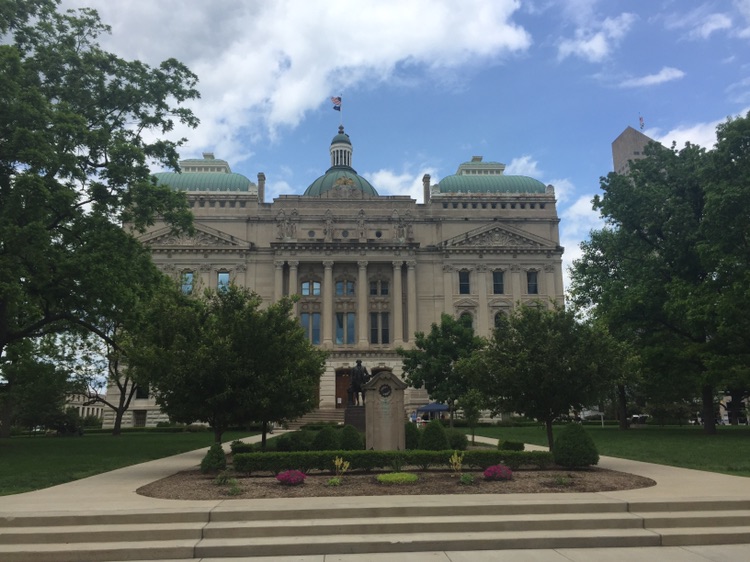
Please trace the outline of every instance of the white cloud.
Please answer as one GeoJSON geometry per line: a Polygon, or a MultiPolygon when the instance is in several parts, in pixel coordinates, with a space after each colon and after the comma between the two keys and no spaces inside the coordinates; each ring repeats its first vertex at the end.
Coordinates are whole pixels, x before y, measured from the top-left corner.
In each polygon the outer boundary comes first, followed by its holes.
{"type": "MultiPolygon", "coordinates": [[[[191,105],[202,122],[197,131],[176,131],[179,135],[191,137],[191,151],[213,148],[235,163],[244,156],[238,148],[240,135],[273,136],[281,129],[296,126],[307,114],[325,104],[328,97],[364,83],[373,88],[378,82],[397,80],[407,67],[409,80],[422,74],[426,80],[447,70],[457,71],[525,51],[531,44],[531,35],[512,19],[520,4],[515,0],[465,0],[460,10],[472,17],[459,17],[453,0],[361,0],[353,10],[325,0],[254,2],[227,0],[187,3],[182,0],[131,0],[125,3],[108,0],[64,0],[64,7],[91,6],[99,11],[103,21],[112,25],[114,34],[100,39],[104,47],[128,59],[139,59],[152,65],[170,57],[178,58],[199,76],[202,99],[191,105]]],[[[411,82],[417,87],[422,81],[411,82]]]]}
{"type": "Polygon", "coordinates": [[[623,13],[613,18],[607,18],[599,23],[594,22],[576,29],[574,38],[561,40],[558,46],[558,57],[561,61],[569,56],[576,56],[591,62],[600,62],[607,58],[628,32],[637,18],[636,14],[623,13]]]}
{"type": "Polygon", "coordinates": [[[681,70],[671,67],[663,67],[658,73],[630,79],[624,81],[620,83],[620,87],[639,87],[657,85],[666,82],[679,79],[685,76],[685,73],[681,70]]]}
{"type": "Polygon", "coordinates": [[[643,133],[669,148],[675,142],[678,149],[683,147],[687,142],[701,146],[707,149],[712,148],[715,143],[716,137],[716,126],[725,120],[721,119],[716,121],[677,126],[669,131],[663,133],[658,129],[647,130],[643,133]]]}
{"type": "Polygon", "coordinates": [[[708,5],[704,5],[686,13],[681,12],[668,15],[665,20],[667,29],[685,29],[687,33],[686,37],[690,39],[707,39],[714,33],[718,31],[731,29],[733,25],[732,20],[726,13],[710,12],[711,7],[708,5]]]}
{"type": "Polygon", "coordinates": [[[538,167],[538,162],[529,155],[525,155],[519,158],[514,158],[506,167],[504,173],[508,175],[522,175],[537,178],[543,174],[538,167]]]}
{"type": "Polygon", "coordinates": [[[565,288],[569,287],[570,280],[569,269],[573,262],[582,256],[580,245],[581,241],[588,239],[590,231],[604,227],[604,222],[597,211],[592,210],[593,194],[580,195],[573,204],[564,208],[559,208],[558,212],[561,219],[560,228],[561,245],[566,249],[563,255],[563,280],[565,288]]]}
{"type": "Polygon", "coordinates": [[[417,173],[404,172],[400,174],[387,169],[382,169],[372,173],[363,173],[362,175],[373,185],[380,195],[408,195],[420,203],[424,203],[422,177],[426,174],[431,174],[430,184],[435,184],[438,180],[435,169],[426,167],[422,169],[417,173]]]}
{"type": "Polygon", "coordinates": [[[554,179],[549,182],[544,182],[551,184],[555,190],[555,194],[558,204],[563,203],[568,200],[571,194],[575,193],[576,189],[572,182],[568,179],[554,179]]]}

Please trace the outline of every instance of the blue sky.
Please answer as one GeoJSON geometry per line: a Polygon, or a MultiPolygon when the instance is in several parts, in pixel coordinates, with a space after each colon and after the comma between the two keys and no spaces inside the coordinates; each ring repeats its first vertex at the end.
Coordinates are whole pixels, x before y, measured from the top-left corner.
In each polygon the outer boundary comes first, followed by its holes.
{"type": "Polygon", "coordinates": [[[353,167],[383,194],[408,194],[421,202],[421,176],[428,172],[435,181],[456,171],[458,165],[476,155],[507,164],[506,173],[526,174],[556,187],[566,265],[579,255],[578,245],[599,222],[589,202],[599,188],[599,177],[612,170],[611,143],[628,125],[637,128],[642,115],[646,134],[666,144],[692,142],[710,148],[717,123],[750,110],[750,0],[353,0],[347,3],[316,0],[211,0],[64,0],[63,7],[94,6],[113,33],[100,41],[108,50],[153,64],[171,56],[183,61],[199,76],[202,98],[192,105],[201,122],[199,129],[175,131],[190,139],[181,156],[198,157],[207,150],[228,161],[233,170],[255,180],[259,171],[267,175],[267,201],[280,194],[299,194],[329,166],[328,146],[342,118],[354,146],[353,167]],[[343,112],[333,111],[330,96],[343,96],[343,112]]]}

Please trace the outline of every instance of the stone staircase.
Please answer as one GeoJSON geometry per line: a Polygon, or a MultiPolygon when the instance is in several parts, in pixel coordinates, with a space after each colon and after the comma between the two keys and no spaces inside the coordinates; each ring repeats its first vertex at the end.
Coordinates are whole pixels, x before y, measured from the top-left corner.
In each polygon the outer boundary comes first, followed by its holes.
{"type": "Polygon", "coordinates": [[[345,412],[344,408],[337,409],[333,408],[320,408],[309,413],[296,420],[289,422],[288,427],[289,430],[295,430],[307,424],[312,423],[332,422],[342,424],[344,423],[344,418],[345,412]]]}
{"type": "Polygon", "coordinates": [[[750,500],[722,501],[649,501],[627,502],[600,496],[590,499],[517,499],[480,495],[452,500],[450,496],[392,497],[388,506],[362,498],[334,498],[326,507],[305,506],[304,500],[296,503],[227,501],[216,507],[66,514],[26,515],[0,518],[0,559],[4,562],[68,562],[178,560],[182,562],[239,557],[439,551],[711,545],[716,544],[750,544],[750,500]]]}

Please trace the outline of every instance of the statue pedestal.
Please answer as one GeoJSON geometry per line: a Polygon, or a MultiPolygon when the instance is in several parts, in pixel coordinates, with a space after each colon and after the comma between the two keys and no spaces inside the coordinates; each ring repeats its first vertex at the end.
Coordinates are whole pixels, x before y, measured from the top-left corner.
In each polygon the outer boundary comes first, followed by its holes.
{"type": "Polygon", "coordinates": [[[363,388],[366,396],[364,409],[366,422],[365,432],[366,438],[366,449],[381,450],[405,450],[405,429],[406,417],[404,407],[404,390],[408,386],[390,371],[384,371],[374,376],[363,388]]]}
{"type": "Polygon", "coordinates": [[[366,432],[366,421],[365,406],[347,405],[344,415],[344,421],[345,425],[351,425],[361,432],[366,432]]]}

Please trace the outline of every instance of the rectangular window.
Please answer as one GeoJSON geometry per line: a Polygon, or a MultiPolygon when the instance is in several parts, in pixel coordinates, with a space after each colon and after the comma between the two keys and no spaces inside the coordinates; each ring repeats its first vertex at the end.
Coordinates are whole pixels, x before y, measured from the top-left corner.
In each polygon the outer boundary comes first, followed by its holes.
{"type": "Polygon", "coordinates": [[[320,282],[312,281],[306,281],[301,284],[301,292],[302,296],[320,296],[320,282]]]}
{"type": "Polygon", "coordinates": [[[300,313],[300,322],[304,330],[306,338],[313,344],[320,344],[320,313],[300,313]]]}
{"type": "Polygon", "coordinates": [[[373,281],[371,282],[370,283],[370,289],[369,294],[372,296],[376,296],[378,293],[378,283],[374,281],[373,281]]]}
{"type": "Polygon", "coordinates": [[[355,343],[355,313],[351,312],[347,313],[340,312],[336,314],[336,330],[335,340],[336,344],[351,344],[355,343]]]}
{"type": "Polygon", "coordinates": [[[470,294],[470,271],[458,271],[459,279],[459,294],[470,294]]]}
{"type": "Polygon", "coordinates": [[[225,291],[229,289],[230,279],[229,272],[219,272],[217,278],[217,287],[219,291],[225,291]]]}
{"type": "Polygon", "coordinates": [[[335,294],[338,296],[350,296],[354,295],[354,282],[341,280],[342,281],[336,281],[335,286],[335,294]]]}
{"type": "Polygon", "coordinates": [[[182,276],[181,285],[181,289],[183,294],[188,295],[192,294],[193,290],[194,276],[194,272],[183,272],[182,276]]]}
{"type": "Polygon", "coordinates": [[[497,271],[493,271],[493,294],[504,294],[504,272],[495,270],[497,271]]]}
{"type": "Polygon", "coordinates": [[[538,294],[538,273],[534,271],[527,271],[527,294],[538,294]]]}
{"type": "Polygon", "coordinates": [[[370,315],[370,343],[375,344],[390,344],[389,327],[389,313],[385,312],[381,313],[373,312],[370,315]]]}
{"type": "Polygon", "coordinates": [[[138,385],[136,388],[135,398],[138,399],[145,399],[149,398],[149,387],[146,383],[146,385],[138,385]]]}
{"type": "Polygon", "coordinates": [[[381,281],[380,284],[380,295],[385,296],[389,295],[389,283],[386,281],[381,281]]]}
{"type": "Polygon", "coordinates": [[[147,422],[147,410],[134,410],[133,413],[133,427],[145,427],[147,422]]]}

